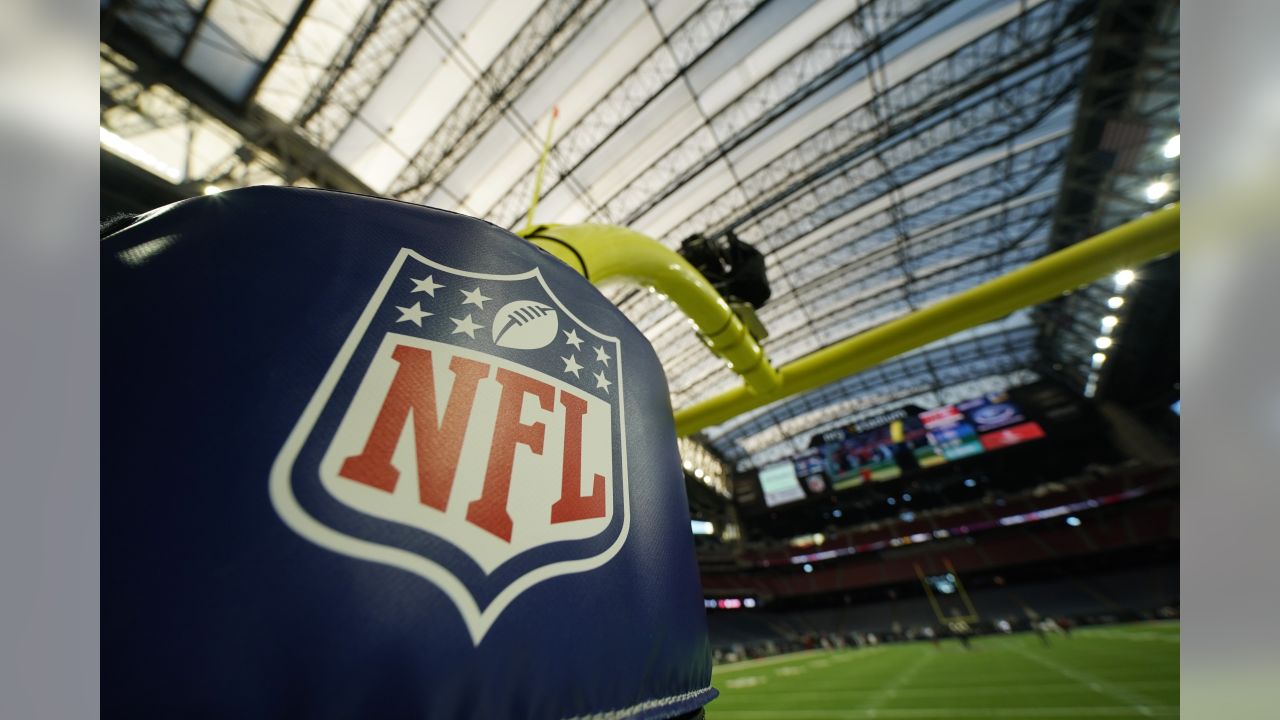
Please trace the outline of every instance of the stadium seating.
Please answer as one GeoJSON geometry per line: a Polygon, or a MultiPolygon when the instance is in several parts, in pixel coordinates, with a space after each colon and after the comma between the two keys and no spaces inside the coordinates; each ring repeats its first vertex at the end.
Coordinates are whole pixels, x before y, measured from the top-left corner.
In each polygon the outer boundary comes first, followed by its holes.
{"type": "Polygon", "coordinates": [[[740,560],[750,567],[702,564],[703,591],[711,595],[753,594],[768,598],[784,598],[867,588],[915,581],[918,567],[930,574],[944,571],[948,563],[960,573],[989,571],[1153,544],[1176,538],[1178,511],[1169,476],[1149,473],[1119,473],[1041,492],[1030,492],[997,505],[982,503],[923,514],[909,522],[887,521],[868,524],[826,537],[822,544],[799,548],[778,544],[745,552],[740,560]],[[1092,501],[1094,505],[1081,511],[1086,521],[1073,526],[1062,522],[1064,505],[1092,501]],[[806,559],[832,550],[838,555],[806,559]],[[927,542],[909,539],[923,533],[927,542]],[[813,566],[801,574],[800,563],[813,566]],[[997,524],[1003,519],[1016,521],[1011,524],[997,524]]]}
{"type": "MultiPolygon", "coordinates": [[[[1177,566],[1165,565],[1130,571],[1102,573],[977,590],[969,595],[981,621],[989,624],[1001,619],[1024,625],[1030,611],[1040,617],[1068,617],[1083,621],[1119,616],[1132,617],[1149,613],[1164,605],[1177,604],[1177,566]]],[[[779,647],[803,645],[805,637],[836,636],[847,640],[851,635],[877,634],[881,639],[891,639],[898,633],[919,637],[918,631],[928,626],[943,631],[926,597],[918,596],[822,609],[790,611],[712,611],[707,618],[713,647],[721,650],[738,647],[743,653],[770,642],[779,647]]],[[[943,607],[958,606],[954,595],[942,599],[943,607]]]]}

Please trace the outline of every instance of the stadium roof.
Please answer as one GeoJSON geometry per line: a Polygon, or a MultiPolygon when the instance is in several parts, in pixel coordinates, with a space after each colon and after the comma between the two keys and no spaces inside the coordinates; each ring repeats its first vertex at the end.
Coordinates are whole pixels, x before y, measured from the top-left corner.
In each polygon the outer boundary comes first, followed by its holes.
{"type": "MultiPolygon", "coordinates": [[[[733,232],[766,253],[773,298],[758,314],[770,333],[763,345],[775,365],[789,361],[991,278],[1177,197],[1177,163],[1165,147],[1178,125],[1177,3],[1061,0],[314,0],[102,0],[102,147],[191,191],[258,183],[307,185],[386,195],[484,218],[509,229],[522,226],[546,129],[558,109],[538,221],[621,223],[675,247],[690,234],[733,232]]],[[[1054,306],[1027,310],[926,347],[824,388],[762,408],[705,431],[700,440],[738,468],[758,466],[804,447],[813,433],[908,404],[935,406],[1057,373],[1091,394],[1105,378],[1094,341],[1114,288],[1106,281],[1054,306]]],[[[703,345],[664,297],[622,286],[605,290],[654,343],[666,368],[677,409],[740,383],[703,345]]]]}

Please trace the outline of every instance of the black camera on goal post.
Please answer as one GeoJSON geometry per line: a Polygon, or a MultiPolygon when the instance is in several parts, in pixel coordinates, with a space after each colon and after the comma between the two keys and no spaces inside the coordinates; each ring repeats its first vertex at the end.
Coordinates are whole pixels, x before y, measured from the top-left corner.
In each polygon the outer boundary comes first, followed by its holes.
{"type": "Polygon", "coordinates": [[[707,280],[726,300],[756,338],[762,341],[768,333],[753,312],[762,306],[772,297],[763,254],[730,232],[708,238],[698,233],[683,240],[677,252],[702,273],[707,280]]]}

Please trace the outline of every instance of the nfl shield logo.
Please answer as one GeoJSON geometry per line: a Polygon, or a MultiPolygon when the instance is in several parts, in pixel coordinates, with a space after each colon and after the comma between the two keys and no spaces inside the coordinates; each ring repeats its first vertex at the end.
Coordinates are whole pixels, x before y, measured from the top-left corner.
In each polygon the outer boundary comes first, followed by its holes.
{"type": "Polygon", "coordinates": [[[274,462],[270,484],[271,499],[282,520],[303,537],[331,551],[399,568],[431,581],[452,599],[477,645],[498,616],[527,588],[556,576],[590,571],[614,558],[626,540],[629,524],[621,343],[581,321],[556,296],[536,268],[516,275],[481,274],[449,267],[402,248],[369,302],[274,462]]]}

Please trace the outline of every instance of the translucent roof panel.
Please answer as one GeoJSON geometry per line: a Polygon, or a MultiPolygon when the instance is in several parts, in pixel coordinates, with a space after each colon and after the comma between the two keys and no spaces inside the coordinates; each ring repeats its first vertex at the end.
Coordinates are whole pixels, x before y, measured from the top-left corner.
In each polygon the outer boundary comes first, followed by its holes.
{"type": "Polygon", "coordinates": [[[112,8],[113,18],[131,26],[152,41],[157,48],[231,100],[241,103],[248,99],[276,58],[278,45],[288,41],[291,28],[300,20],[311,3],[301,0],[135,0],[112,8]]]}
{"type": "MultiPolygon", "coordinates": [[[[777,366],[927,306],[1143,211],[1141,177],[1164,172],[1158,145],[1177,129],[1177,5],[1155,10],[1147,32],[1118,37],[1114,16],[1125,8],[1079,0],[214,0],[104,2],[104,24],[122,22],[246,114],[265,113],[292,128],[303,143],[374,192],[469,214],[512,229],[524,224],[545,139],[550,141],[538,221],[625,224],[675,249],[689,235],[733,233],[764,252],[774,296],[758,315],[770,333],[763,347],[777,366]],[[1104,174],[1081,176],[1082,150],[1106,152],[1104,174]],[[1117,72],[1138,89],[1116,98],[1117,72]],[[1082,182],[1099,200],[1078,203],[1082,182]],[[1089,222],[1072,224],[1066,212],[1077,211],[1089,222]]],[[[786,454],[817,430],[910,402],[923,404],[1034,379],[1046,364],[1068,364],[1096,377],[1088,347],[1069,326],[1045,342],[1043,314],[1022,312],[908,354],[844,380],[707,429],[699,439],[728,461],[744,468],[786,454]]],[[[113,103],[103,111],[104,141],[182,180],[264,176],[292,182],[305,173],[276,158],[257,155],[258,175],[232,172],[238,154],[236,128],[204,118],[194,140],[163,115],[190,112],[161,85],[138,95],[125,63],[113,63],[102,81],[113,103]]],[[[667,372],[674,405],[681,408],[740,384],[665,298],[638,288],[610,287],[604,291],[652,342],[667,372]]],[[[1078,314],[1102,313],[1106,298],[1081,295],[1078,314]]]]}

